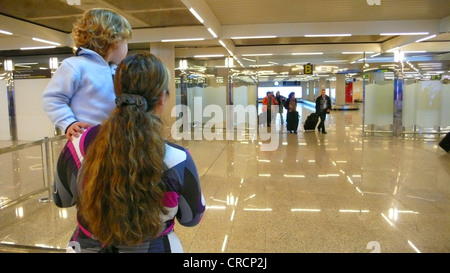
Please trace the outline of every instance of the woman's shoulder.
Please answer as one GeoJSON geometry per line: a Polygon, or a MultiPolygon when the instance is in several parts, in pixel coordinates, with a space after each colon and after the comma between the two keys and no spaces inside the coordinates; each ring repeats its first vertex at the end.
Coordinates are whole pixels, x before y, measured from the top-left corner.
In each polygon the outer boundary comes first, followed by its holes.
{"type": "Polygon", "coordinates": [[[190,155],[187,149],[184,147],[168,141],[166,141],[165,145],[166,151],[164,161],[168,167],[169,168],[184,162],[189,158],[190,158],[190,155]]]}

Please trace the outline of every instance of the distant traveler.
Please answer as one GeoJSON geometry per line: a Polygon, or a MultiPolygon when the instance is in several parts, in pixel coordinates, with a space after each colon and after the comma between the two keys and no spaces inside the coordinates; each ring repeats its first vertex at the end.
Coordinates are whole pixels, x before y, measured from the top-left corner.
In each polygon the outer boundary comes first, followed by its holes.
{"type": "Polygon", "coordinates": [[[128,52],[127,40],[131,38],[132,32],[130,24],[124,17],[109,9],[96,8],[86,11],[83,15],[74,25],[72,32],[72,38],[77,49],[76,56],[65,59],[52,77],[43,94],[42,100],[44,109],[53,124],[62,130],[68,139],[79,136],[85,129],[103,122],[113,110],[115,106],[114,102],[115,98],[113,86],[113,76],[117,64],[125,58],[128,52]]]}
{"type": "Polygon", "coordinates": [[[272,91],[268,91],[262,101],[263,107],[263,113],[265,113],[267,117],[267,126],[270,127],[271,127],[272,115],[272,106],[278,104],[273,95],[273,93],[272,91]]]}
{"type": "Polygon", "coordinates": [[[280,115],[281,124],[283,124],[284,123],[283,118],[283,111],[284,111],[283,107],[286,100],[286,98],[285,97],[280,95],[280,91],[277,91],[276,94],[275,98],[278,104],[278,112],[280,115]]]}
{"type": "Polygon", "coordinates": [[[315,106],[316,112],[320,117],[320,124],[319,122],[318,130],[322,132],[323,134],[327,134],[326,130],[325,129],[325,123],[326,115],[330,113],[331,109],[331,101],[330,97],[326,94],[326,90],[322,88],[321,93],[321,94],[316,100],[315,106]]]}
{"type": "Polygon", "coordinates": [[[169,93],[168,87],[170,74],[166,66],[156,57],[150,53],[137,53],[127,57],[119,64],[115,77],[116,106],[113,112],[102,124],[87,128],[80,137],[69,140],[63,149],[58,160],[54,186],[54,202],[59,207],[77,206],[77,226],[69,242],[67,252],[96,252],[183,252],[182,244],[173,230],[176,222],[184,226],[195,226],[201,221],[205,208],[205,204],[195,163],[187,149],[165,141],[163,137],[163,125],[160,115],[164,110],[169,93]]]}
{"type": "Polygon", "coordinates": [[[296,109],[297,105],[297,101],[295,96],[295,92],[291,92],[288,97],[288,98],[285,103],[285,108],[287,109],[287,113],[286,124],[287,122],[286,128],[288,132],[297,134],[297,130],[299,122],[299,115],[297,110],[296,109]]]}

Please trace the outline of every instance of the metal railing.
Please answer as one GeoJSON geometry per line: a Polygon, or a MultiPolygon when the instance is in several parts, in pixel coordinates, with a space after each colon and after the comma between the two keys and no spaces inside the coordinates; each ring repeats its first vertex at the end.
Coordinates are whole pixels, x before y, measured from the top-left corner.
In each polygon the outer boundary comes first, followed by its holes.
{"type": "MultiPolygon", "coordinates": [[[[47,195],[39,199],[40,202],[48,202],[52,201],[52,194],[51,189],[53,178],[55,171],[54,151],[55,147],[55,143],[62,141],[66,139],[65,135],[61,135],[54,137],[50,138],[46,137],[44,139],[36,141],[20,144],[16,144],[18,141],[14,141],[12,145],[8,147],[0,148],[0,155],[11,153],[13,158],[15,158],[15,155],[20,151],[34,147],[41,147],[41,159],[43,175],[42,187],[24,193],[19,196],[9,200],[0,202],[0,210],[19,203],[26,200],[30,197],[43,192],[47,192],[47,195]]],[[[14,168],[15,160],[12,161],[14,171],[12,172],[16,172],[18,168],[14,168]]]]}
{"type": "Polygon", "coordinates": [[[9,244],[0,243],[0,253],[66,253],[65,249],[56,248],[42,247],[36,246],[9,244]]]}

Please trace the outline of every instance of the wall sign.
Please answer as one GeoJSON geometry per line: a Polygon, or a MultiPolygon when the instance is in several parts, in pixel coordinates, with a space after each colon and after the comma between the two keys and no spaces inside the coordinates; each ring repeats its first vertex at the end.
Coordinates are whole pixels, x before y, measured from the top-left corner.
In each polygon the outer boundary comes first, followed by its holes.
{"type": "Polygon", "coordinates": [[[44,69],[42,70],[17,70],[13,71],[13,79],[34,79],[47,78],[51,78],[51,70],[49,69],[44,69]]]}
{"type": "Polygon", "coordinates": [[[304,74],[311,75],[309,74],[313,74],[313,65],[309,64],[305,64],[304,67],[304,74]]]}

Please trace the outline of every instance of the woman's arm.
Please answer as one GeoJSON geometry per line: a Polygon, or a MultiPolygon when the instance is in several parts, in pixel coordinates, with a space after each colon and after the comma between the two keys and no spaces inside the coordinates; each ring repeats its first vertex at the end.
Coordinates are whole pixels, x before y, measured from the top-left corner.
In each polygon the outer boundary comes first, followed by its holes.
{"type": "Polygon", "coordinates": [[[178,201],[179,205],[179,209],[177,214],[177,218],[179,223],[184,226],[194,226],[198,224],[201,220],[205,211],[205,200],[202,194],[201,188],[196,166],[191,155],[186,150],[186,158],[184,172],[184,178],[183,185],[180,191],[180,195],[178,201]]]}

